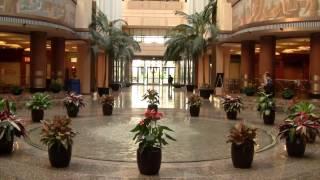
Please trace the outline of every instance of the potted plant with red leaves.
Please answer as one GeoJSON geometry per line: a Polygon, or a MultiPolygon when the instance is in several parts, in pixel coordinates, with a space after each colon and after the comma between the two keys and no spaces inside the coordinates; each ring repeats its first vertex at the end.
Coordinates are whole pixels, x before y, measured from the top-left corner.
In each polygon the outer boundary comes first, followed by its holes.
{"type": "Polygon", "coordinates": [[[306,143],[308,135],[308,131],[313,130],[319,133],[320,125],[319,121],[315,121],[306,113],[302,112],[292,117],[289,116],[279,127],[279,131],[278,135],[281,139],[285,139],[286,141],[286,149],[289,156],[298,157],[302,157],[304,154],[306,146],[306,143]]]}
{"type": "Polygon", "coordinates": [[[77,95],[75,92],[71,92],[67,94],[63,101],[65,108],[66,106],[68,116],[71,117],[77,117],[78,113],[80,108],[85,106],[84,100],[82,95],[77,95]]]}
{"type": "Polygon", "coordinates": [[[152,109],[145,112],[145,118],[138,123],[130,132],[135,133],[133,140],[140,145],[137,151],[137,162],[139,170],[141,174],[150,175],[158,174],[161,165],[162,153],[161,148],[168,144],[167,139],[175,141],[175,139],[166,132],[172,132],[174,131],[166,126],[159,125],[158,121],[163,117],[163,114],[152,109]]]}
{"type": "Polygon", "coordinates": [[[274,99],[272,94],[266,94],[265,92],[261,92],[259,93],[258,104],[258,110],[260,114],[260,116],[262,116],[264,121],[264,125],[265,124],[271,125],[274,124],[275,118],[275,111],[276,107],[274,99]]]}
{"type": "Polygon", "coordinates": [[[114,104],[114,97],[111,95],[104,95],[102,96],[100,101],[101,101],[103,111],[103,115],[112,115],[113,108],[114,104]]]}
{"type": "Polygon", "coordinates": [[[74,138],[76,134],[72,129],[70,126],[71,124],[71,119],[64,116],[55,116],[52,121],[49,120],[45,120],[41,121],[43,125],[43,127],[41,133],[41,142],[48,146],[48,150],[49,160],[52,166],[55,167],[60,168],[69,166],[70,161],[71,159],[73,139],[74,138]]]}
{"type": "Polygon", "coordinates": [[[237,97],[233,97],[229,95],[227,95],[223,97],[223,99],[222,103],[225,113],[226,111],[227,117],[228,119],[232,120],[236,120],[237,118],[237,114],[240,113],[241,109],[242,109],[243,105],[241,98],[239,96],[237,97]]]}
{"type": "Polygon", "coordinates": [[[21,121],[21,119],[17,119],[13,112],[14,112],[15,108],[14,104],[11,103],[4,99],[1,99],[0,102],[0,154],[10,154],[13,150],[13,148],[14,136],[19,137],[23,136],[24,137],[26,136],[26,132],[24,127],[21,121]]]}
{"type": "Polygon", "coordinates": [[[146,100],[148,103],[148,109],[151,110],[153,109],[157,111],[158,110],[158,106],[160,102],[159,101],[159,94],[156,90],[152,89],[148,89],[146,93],[144,94],[142,98],[144,98],[141,100],[146,100]]]}
{"type": "Polygon", "coordinates": [[[248,127],[241,122],[242,123],[238,123],[230,130],[230,134],[228,137],[227,143],[232,143],[231,150],[232,161],[235,168],[249,168],[251,167],[254,155],[254,149],[256,134],[257,129],[248,127]]]}
{"type": "Polygon", "coordinates": [[[32,96],[31,100],[26,103],[27,108],[31,110],[32,117],[32,121],[35,122],[40,122],[40,120],[43,120],[44,116],[44,110],[48,109],[52,104],[51,100],[49,95],[44,93],[37,93],[33,95],[32,96]]]}
{"type": "Polygon", "coordinates": [[[196,94],[192,94],[192,95],[188,97],[188,101],[187,103],[189,106],[190,115],[193,117],[198,117],[200,112],[200,108],[202,103],[201,101],[201,97],[200,96],[196,94]]]}

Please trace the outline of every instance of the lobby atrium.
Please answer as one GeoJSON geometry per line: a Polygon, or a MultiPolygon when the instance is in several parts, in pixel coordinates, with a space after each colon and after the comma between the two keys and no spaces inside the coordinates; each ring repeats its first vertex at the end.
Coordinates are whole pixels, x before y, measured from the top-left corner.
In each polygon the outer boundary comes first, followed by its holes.
{"type": "Polygon", "coordinates": [[[71,180],[150,179],[228,179],[232,180],[297,179],[316,180],[320,178],[320,0],[0,0],[0,180],[71,180]]]}

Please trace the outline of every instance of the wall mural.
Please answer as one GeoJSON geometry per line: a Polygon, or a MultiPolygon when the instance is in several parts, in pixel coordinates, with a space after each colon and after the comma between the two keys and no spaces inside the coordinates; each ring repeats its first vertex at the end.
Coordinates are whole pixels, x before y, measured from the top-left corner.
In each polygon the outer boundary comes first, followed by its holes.
{"type": "Polygon", "coordinates": [[[268,21],[273,20],[279,20],[289,18],[303,18],[320,17],[320,0],[242,0],[233,6],[233,29],[237,29],[237,28],[247,24],[258,22],[268,21]]]}
{"type": "Polygon", "coordinates": [[[18,15],[20,14],[24,16],[33,16],[31,17],[38,16],[44,18],[52,19],[57,21],[68,25],[74,27],[75,21],[75,5],[73,1],[71,0],[53,0],[55,1],[49,0],[0,0],[0,13],[3,14],[11,14],[18,15]]]}

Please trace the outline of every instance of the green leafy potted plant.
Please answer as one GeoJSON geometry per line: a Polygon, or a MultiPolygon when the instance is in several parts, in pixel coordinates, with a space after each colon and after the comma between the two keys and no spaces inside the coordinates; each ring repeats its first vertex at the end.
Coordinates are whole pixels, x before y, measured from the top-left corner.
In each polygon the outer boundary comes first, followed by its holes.
{"type": "Polygon", "coordinates": [[[31,110],[32,117],[32,121],[35,122],[40,122],[40,120],[43,120],[44,114],[44,110],[48,109],[51,105],[52,103],[49,95],[48,95],[44,93],[36,93],[32,96],[31,100],[26,103],[27,108],[31,110]]]}
{"type": "Polygon", "coordinates": [[[41,133],[41,142],[46,145],[48,146],[48,150],[49,160],[52,166],[55,167],[60,168],[69,166],[70,161],[71,159],[73,139],[74,138],[76,134],[72,129],[70,126],[71,124],[71,119],[64,116],[55,116],[52,121],[46,120],[41,121],[43,125],[43,127],[41,133]]]}
{"type": "Polygon", "coordinates": [[[74,92],[69,92],[63,100],[64,106],[66,107],[68,116],[71,117],[77,117],[78,113],[80,108],[85,106],[84,100],[82,95],[78,95],[74,92]]]}
{"type": "Polygon", "coordinates": [[[23,90],[24,89],[19,86],[13,86],[11,89],[11,93],[14,95],[21,95],[23,91],[23,90]]]}
{"type": "Polygon", "coordinates": [[[6,100],[2,99],[0,102],[1,109],[0,110],[0,154],[10,154],[13,150],[14,136],[19,137],[23,136],[24,138],[26,135],[25,129],[20,119],[17,119],[13,112],[15,111],[14,105],[6,100]]]}
{"type": "Polygon", "coordinates": [[[251,167],[254,155],[254,149],[256,134],[257,129],[248,127],[242,122],[241,123],[237,123],[230,131],[230,133],[228,137],[227,143],[232,143],[231,148],[231,153],[233,165],[236,168],[249,168],[251,167]]]}
{"type": "Polygon", "coordinates": [[[160,120],[163,114],[152,109],[145,112],[145,119],[142,120],[130,131],[135,134],[133,138],[134,142],[139,144],[139,147],[137,151],[137,162],[139,170],[141,174],[150,175],[158,174],[161,164],[162,151],[161,150],[162,147],[168,144],[167,139],[175,141],[175,139],[166,132],[174,132],[170,128],[158,124],[158,120],[160,120]]]}
{"type": "Polygon", "coordinates": [[[297,116],[293,116],[293,120],[289,117],[286,119],[284,121],[279,127],[279,131],[278,135],[281,139],[285,139],[286,141],[286,149],[289,156],[298,157],[302,157],[304,154],[306,146],[306,142],[308,134],[308,130],[312,130],[319,131],[320,125],[319,121],[315,121],[310,119],[309,115],[305,113],[301,113],[297,116]]]}
{"type": "MultiPolygon", "coordinates": [[[[298,116],[304,115],[310,120],[319,122],[319,116],[315,114],[315,110],[316,108],[314,104],[307,102],[301,102],[294,104],[291,108],[290,106],[288,118],[290,119],[294,119],[298,116]]],[[[317,135],[320,135],[320,133],[318,129],[312,129],[308,128],[306,134],[307,132],[306,141],[309,143],[314,143],[317,135]]]]}
{"type": "Polygon", "coordinates": [[[270,125],[274,124],[275,118],[275,110],[276,106],[274,101],[273,96],[272,94],[266,94],[265,92],[261,92],[259,93],[258,104],[258,110],[260,114],[261,117],[262,115],[264,122],[264,124],[268,124],[270,125]]]}
{"type": "Polygon", "coordinates": [[[293,98],[295,94],[293,90],[289,88],[285,88],[282,93],[283,100],[284,99],[285,99],[289,100],[293,98]]]}
{"type": "Polygon", "coordinates": [[[100,103],[101,101],[103,111],[103,115],[112,115],[113,108],[114,104],[114,97],[111,95],[103,95],[101,98],[100,103]]]}
{"type": "Polygon", "coordinates": [[[237,97],[233,97],[229,95],[227,95],[223,97],[223,99],[222,103],[225,113],[226,111],[227,117],[230,120],[236,120],[237,118],[237,114],[241,112],[241,107],[242,109],[243,105],[241,98],[239,96],[237,97]]]}
{"type": "Polygon", "coordinates": [[[55,81],[52,81],[50,85],[50,90],[54,93],[58,93],[62,90],[62,86],[59,82],[55,81]]]}
{"type": "Polygon", "coordinates": [[[192,94],[192,95],[188,97],[188,101],[187,103],[189,106],[190,115],[193,117],[198,117],[200,112],[200,108],[202,103],[201,101],[201,97],[200,96],[196,94],[192,94]]]}
{"type": "Polygon", "coordinates": [[[157,111],[158,110],[158,106],[160,102],[159,101],[159,95],[157,91],[153,89],[148,89],[146,93],[144,94],[142,98],[144,98],[141,100],[146,100],[148,103],[148,108],[149,110],[153,109],[157,111]]]}

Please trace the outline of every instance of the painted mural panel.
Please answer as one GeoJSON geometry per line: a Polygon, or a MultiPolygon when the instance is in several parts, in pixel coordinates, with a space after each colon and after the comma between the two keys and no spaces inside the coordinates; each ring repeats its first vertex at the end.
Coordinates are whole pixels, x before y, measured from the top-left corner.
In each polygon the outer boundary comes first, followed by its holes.
{"type": "Polygon", "coordinates": [[[26,17],[31,16],[33,17],[38,16],[38,17],[51,19],[68,25],[74,27],[75,21],[75,3],[71,0],[0,0],[0,13],[3,14],[10,14],[28,16],[26,17]]]}
{"type": "Polygon", "coordinates": [[[268,21],[275,20],[280,20],[290,18],[305,18],[320,17],[320,0],[242,0],[233,6],[233,29],[236,29],[244,25],[252,23],[268,21]]]}

